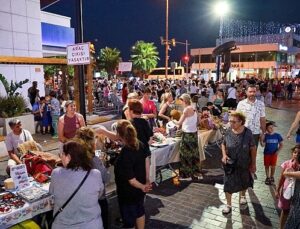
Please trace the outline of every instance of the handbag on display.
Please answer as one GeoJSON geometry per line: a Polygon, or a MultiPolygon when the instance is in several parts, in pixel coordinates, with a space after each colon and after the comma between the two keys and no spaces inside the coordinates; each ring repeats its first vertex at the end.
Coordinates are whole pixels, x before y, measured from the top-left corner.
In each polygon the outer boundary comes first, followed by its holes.
{"type": "Polygon", "coordinates": [[[295,184],[295,179],[291,178],[289,178],[289,183],[287,187],[284,191],[283,193],[283,197],[287,200],[290,200],[294,194],[295,184]]]}

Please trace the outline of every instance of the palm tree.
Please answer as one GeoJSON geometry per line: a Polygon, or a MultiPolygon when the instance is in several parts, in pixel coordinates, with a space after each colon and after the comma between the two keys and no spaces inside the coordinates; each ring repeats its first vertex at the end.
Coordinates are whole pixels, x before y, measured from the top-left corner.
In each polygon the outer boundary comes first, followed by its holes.
{"type": "Polygon", "coordinates": [[[155,43],[147,43],[143,41],[137,41],[131,50],[132,54],[131,55],[131,60],[133,63],[133,71],[138,75],[143,77],[144,76],[150,73],[152,69],[156,67],[159,59],[158,55],[159,55],[157,48],[154,44],[155,43]]]}
{"type": "Polygon", "coordinates": [[[104,70],[109,74],[107,75],[111,76],[115,73],[115,69],[116,69],[120,61],[120,51],[118,50],[119,49],[106,47],[101,49],[98,57],[97,58],[97,66],[99,70],[104,70]]]}

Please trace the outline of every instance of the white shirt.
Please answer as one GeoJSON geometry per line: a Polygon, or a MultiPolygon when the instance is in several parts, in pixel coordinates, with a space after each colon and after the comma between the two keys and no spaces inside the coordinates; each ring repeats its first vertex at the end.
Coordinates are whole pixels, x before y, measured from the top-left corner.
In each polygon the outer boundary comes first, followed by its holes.
{"type": "Polygon", "coordinates": [[[24,142],[33,140],[31,133],[27,130],[25,130],[23,129],[20,135],[16,135],[12,132],[9,133],[6,137],[5,142],[7,150],[8,151],[12,151],[13,149],[15,153],[18,154],[18,152],[17,148],[19,145],[20,144],[24,143],[24,142]]]}
{"type": "MultiPolygon", "coordinates": [[[[182,131],[186,133],[193,133],[197,132],[197,121],[198,117],[197,112],[193,112],[195,113],[191,116],[185,118],[182,124],[182,131]]],[[[185,112],[184,110],[183,112],[185,112]]]]}
{"type": "Polygon", "coordinates": [[[236,89],[234,87],[230,87],[228,90],[228,94],[227,99],[236,99],[236,89]]]}
{"type": "Polygon", "coordinates": [[[197,86],[192,86],[194,85],[190,86],[190,93],[193,94],[197,93],[197,88],[198,90],[197,86]]]}
{"type": "Polygon", "coordinates": [[[260,134],[260,118],[265,117],[265,104],[261,101],[256,99],[254,103],[251,103],[247,98],[239,102],[236,110],[242,112],[246,117],[246,119],[245,126],[249,128],[252,132],[252,134],[260,134]]]}

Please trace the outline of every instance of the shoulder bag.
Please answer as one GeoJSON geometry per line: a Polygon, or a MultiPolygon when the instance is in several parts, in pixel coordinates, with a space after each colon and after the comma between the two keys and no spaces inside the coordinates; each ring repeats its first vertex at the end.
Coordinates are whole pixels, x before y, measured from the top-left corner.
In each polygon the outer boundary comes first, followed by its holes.
{"type": "Polygon", "coordinates": [[[53,225],[51,224],[55,221],[56,217],[60,214],[58,213],[61,213],[68,204],[76,194],[79,190],[89,175],[90,173],[90,169],[86,174],[85,176],[81,182],[76,189],[69,198],[62,206],[54,215],[50,225],[53,225]]]}

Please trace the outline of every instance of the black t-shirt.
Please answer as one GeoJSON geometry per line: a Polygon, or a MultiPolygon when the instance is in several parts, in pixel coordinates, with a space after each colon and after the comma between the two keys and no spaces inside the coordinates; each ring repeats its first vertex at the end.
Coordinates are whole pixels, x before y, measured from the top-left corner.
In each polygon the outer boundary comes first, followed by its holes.
{"type": "Polygon", "coordinates": [[[151,136],[153,136],[153,132],[149,125],[148,121],[147,121],[143,118],[135,118],[131,120],[132,125],[135,127],[137,134],[137,138],[144,144],[147,149],[149,149],[149,146],[148,141],[149,141],[151,136]]]}
{"type": "Polygon", "coordinates": [[[140,142],[138,151],[125,146],[123,147],[114,165],[115,181],[117,189],[118,198],[121,203],[129,204],[133,204],[138,202],[144,198],[145,193],[140,189],[138,189],[129,184],[129,180],[136,178],[140,183],[145,184],[146,182],[146,172],[145,159],[150,156],[147,150],[145,150],[145,146],[140,142]]]}

